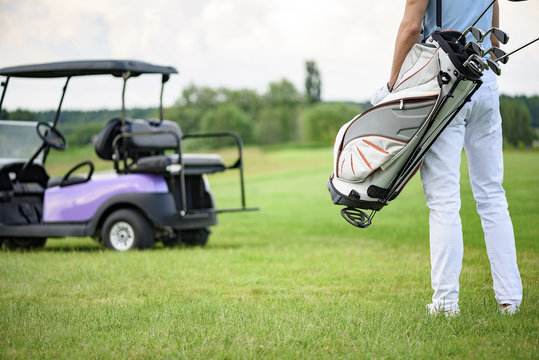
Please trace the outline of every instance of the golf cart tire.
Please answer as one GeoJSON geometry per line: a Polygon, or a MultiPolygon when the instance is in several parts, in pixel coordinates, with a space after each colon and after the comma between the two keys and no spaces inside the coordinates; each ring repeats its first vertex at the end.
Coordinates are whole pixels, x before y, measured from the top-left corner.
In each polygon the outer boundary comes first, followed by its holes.
{"type": "Polygon", "coordinates": [[[23,237],[20,238],[4,238],[3,241],[7,248],[12,250],[19,249],[28,249],[26,250],[43,248],[48,238],[41,238],[23,237]]]}
{"type": "Polygon", "coordinates": [[[206,246],[210,234],[210,230],[207,228],[202,229],[182,230],[180,233],[180,238],[182,243],[188,246],[206,246]]]}
{"type": "Polygon", "coordinates": [[[151,248],[155,242],[155,235],[152,227],[149,221],[142,215],[138,211],[130,209],[120,209],[110,214],[105,221],[101,233],[101,239],[104,246],[110,249],[118,251],[125,251],[135,249],[142,249],[151,248]]]}

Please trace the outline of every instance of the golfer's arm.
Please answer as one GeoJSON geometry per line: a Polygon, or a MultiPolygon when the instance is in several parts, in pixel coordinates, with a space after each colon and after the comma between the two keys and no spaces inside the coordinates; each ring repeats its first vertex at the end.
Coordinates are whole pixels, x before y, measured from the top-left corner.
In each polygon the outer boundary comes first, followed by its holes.
{"type": "Polygon", "coordinates": [[[390,77],[388,83],[389,87],[393,86],[397,79],[398,74],[405,58],[413,46],[418,41],[421,31],[421,25],[429,0],[407,0],[403,19],[400,25],[397,35],[390,77]]]}
{"type": "MultiPolygon", "coordinates": [[[[498,1],[496,1],[493,6],[493,10],[492,25],[494,27],[498,27],[499,29],[499,6],[498,1]]],[[[490,38],[492,46],[494,46],[499,47],[500,45],[499,41],[491,32],[490,38]]]]}

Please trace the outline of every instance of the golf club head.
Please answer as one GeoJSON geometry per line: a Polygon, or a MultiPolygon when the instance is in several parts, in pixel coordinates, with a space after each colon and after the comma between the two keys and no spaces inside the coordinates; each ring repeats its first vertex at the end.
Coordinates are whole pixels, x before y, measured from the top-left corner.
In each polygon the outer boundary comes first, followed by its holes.
{"type": "Polygon", "coordinates": [[[498,76],[502,75],[501,74],[501,69],[496,62],[493,61],[489,59],[486,59],[488,67],[498,76]]]}
{"type": "Polygon", "coordinates": [[[484,54],[484,50],[480,44],[473,42],[468,42],[465,46],[464,50],[466,51],[469,48],[476,54],[480,56],[483,56],[484,54]]]}
{"type": "Polygon", "coordinates": [[[507,33],[500,29],[495,27],[493,27],[489,29],[484,33],[484,38],[488,38],[486,37],[491,33],[503,44],[507,44],[509,40],[509,36],[507,33]]]}
{"type": "Polygon", "coordinates": [[[483,41],[484,39],[484,35],[483,31],[478,28],[474,27],[471,27],[470,31],[473,36],[479,43],[483,41]]]}
{"type": "Polygon", "coordinates": [[[495,62],[499,62],[503,64],[507,64],[507,63],[509,60],[509,55],[503,55],[505,56],[494,59],[495,62]]]}
{"type": "Polygon", "coordinates": [[[469,26],[471,27],[466,28],[462,34],[462,36],[466,36],[468,33],[472,33],[472,35],[476,40],[478,42],[482,42],[484,37],[484,33],[478,28],[474,26],[469,26]]]}
{"type": "Polygon", "coordinates": [[[485,55],[492,52],[494,61],[498,61],[503,64],[507,63],[510,57],[506,57],[506,52],[499,48],[493,46],[484,52],[483,55],[485,55]]]}
{"type": "Polygon", "coordinates": [[[464,63],[463,65],[477,75],[480,76],[483,74],[483,70],[485,70],[486,66],[484,61],[482,57],[476,54],[471,54],[468,58],[464,63]]]}

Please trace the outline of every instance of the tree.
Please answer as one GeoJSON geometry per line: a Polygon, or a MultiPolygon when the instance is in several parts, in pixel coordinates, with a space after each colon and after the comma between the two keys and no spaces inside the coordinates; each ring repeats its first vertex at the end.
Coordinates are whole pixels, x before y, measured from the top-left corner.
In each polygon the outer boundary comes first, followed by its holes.
{"type": "Polygon", "coordinates": [[[532,127],[532,118],[529,110],[525,103],[516,99],[508,97],[502,97],[500,103],[500,109],[502,117],[502,128],[504,140],[512,146],[517,147],[521,144],[529,148],[532,144],[535,137],[534,131],[532,127]]]}
{"type": "Polygon", "coordinates": [[[6,114],[8,115],[9,120],[28,121],[34,121],[36,120],[36,116],[33,112],[26,110],[21,109],[17,109],[14,111],[10,111],[8,114],[6,110],[6,114]]]}
{"type": "Polygon", "coordinates": [[[260,111],[257,119],[256,130],[256,137],[259,144],[274,144],[290,142],[299,140],[299,106],[276,105],[274,106],[266,106],[260,111]]]}
{"type": "Polygon", "coordinates": [[[299,117],[300,105],[302,102],[302,97],[293,84],[285,79],[283,79],[279,82],[270,83],[268,91],[264,96],[264,105],[257,118],[257,125],[256,130],[257,138],[260,143],[279,143],[295,141],[299,140],[299,117]]]}
{"type": "Polygon", "coordinates": [[[305,86],[307,99],[308,103],[311,104],[317,103],[321,101],[321,80],[319,71],[314,61],[306,61],[306,68],[307,74],[305,82],[305,86]]]}
{"type": "Polygon", "coordinates": [[[307,142],[316,143],[320,143],[329,145],[333,144],[340,127],[350,120],[355,116],[361,112],[361,107],[357,105],[353,105],[344,103],[320,103],[311,107],[304,111],[301,117],[301,121],[303,130],[303,137],[307,142]]]}
{"type": "Polygon", "coordinates": [[[269,84],[269,89],[264,98],[266,105],[275,105],[296,106],[300,104],[302,100],[302,97],[293,84],[288,80],[283,78],[280,82],[273,82],[269,84]]]}
{"type": "Polygon", "coordinates": [[[235,105],[244,111],[249,114],[254,118],[262,106],[262,100],[255,90],[245,89],[234,90],[223,88],[218,89],[218,97],[224,102],[230,103],[235,105]]]}
{"type": "Polygon", "coordinates": [[[184,133],[193,133],[201,131],[201,122],[204,114],[218,105],[218,93],[216,90],[206,87],[198,87],[192,84],[183,89],[181,97],[176,101],[174,105],[166,109],[165,110],[165,118],[175,121],[180,125],[184,133]]]}
{"type": "Polygon", "coordinates": [[[530,113],[532,121],[532,127],[538,128],[539,126],[539,96],[535,95],[535,96],[528,97],[530,96],[520,96],[516,97],[516,98],[524,103],[528,109],[530,113]]]}
{"type": "MultiPolygon", "coordinates": [[[[205,113],[201,122],[201,128],[202,132],[210,133],[228,131],[232,131],[238,133],[246,144],[252,141],[253,122],[247,114],[236,105],[228,103],[223,103],[205,113]]],[[[209,138],[208,143],[214,147],[220,147],[232,144],[231,139],[213,139],[209,138]]]]}

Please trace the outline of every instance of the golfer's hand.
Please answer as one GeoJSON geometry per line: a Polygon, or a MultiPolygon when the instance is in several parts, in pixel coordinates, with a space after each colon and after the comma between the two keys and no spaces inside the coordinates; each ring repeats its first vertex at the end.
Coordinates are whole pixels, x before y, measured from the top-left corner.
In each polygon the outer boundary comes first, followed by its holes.
{"type": "Polygon", "coordinates": [[[370,98],[370,103],[374,106],[381,102],[386,96],[390,94],[390,91],[387,84],[385,84],[373,92],[370,98]]]}

